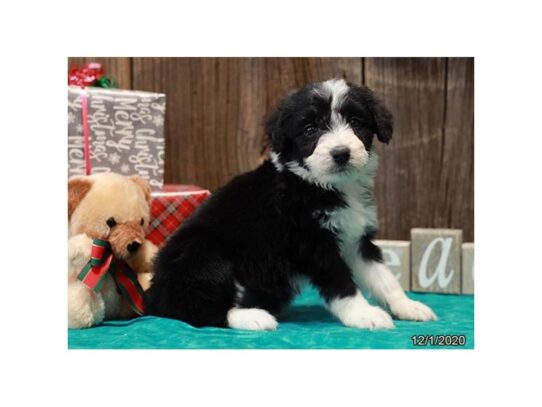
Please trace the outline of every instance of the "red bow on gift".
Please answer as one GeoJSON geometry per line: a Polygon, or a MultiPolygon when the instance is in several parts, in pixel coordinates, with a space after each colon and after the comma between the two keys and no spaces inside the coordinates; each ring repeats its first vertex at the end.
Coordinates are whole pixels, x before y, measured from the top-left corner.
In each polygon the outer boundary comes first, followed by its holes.
{"type": "MultiPolygon", "coordinates": [[[[113,88],[117,87],[117,82],[104,75],[104,71],[102,66],[100,63],[93,62],[85,64],[80,70],[74,63],[70,68],[68,74],[68,85],[80,86],[81,88],[88,87],[113,88]]],[[[88,100],[85,92],[81,92],[81,105],[83,132],[85,167],[85,174],[89,176],[91,172],[90,165],[90,138],[88,122],[88,100]]]]}
{"type": "Polygon", "coordinates": [[[103,68],[100,63],[93,62],[84,65],[80,70],[75,64],[70,67],[68,77],[68,85],[85,86],[93,86],[95,82],[99,80],[104,74],[103,68]]]}
{"type": "Polygon", "coordinates": [[[85,64],[80,70],[75,64],[70,67],[68,75],[68,85],[72,85],[84,87],[87,86],[91,86],[105,88],[113,88],[117,87],[116,81],[105,76],[103,68],[100,63],[92,62],[85,64]]]}

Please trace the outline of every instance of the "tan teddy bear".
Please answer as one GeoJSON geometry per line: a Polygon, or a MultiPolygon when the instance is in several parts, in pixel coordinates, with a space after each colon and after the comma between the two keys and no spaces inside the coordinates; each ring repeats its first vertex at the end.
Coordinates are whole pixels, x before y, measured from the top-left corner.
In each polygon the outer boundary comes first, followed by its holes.
{"type": "Polygon", "coordinates": [[[150,211],[150,188],[146,181],[137,176],[128,177],[113,173],[103,173],[94,175],[71,177],[68,181],[68,221],[69,225],[68,262],[68,328],[82,328],[100,324],[103,320],[135,316],[138,310],[137,301],[133,301],[137,293],[148,288],[151,276],[151,262],[158,248],[145,238],[145,230],[149,223],[150,211]],[[101,260],[95,259],[97,255],[102,255],[101,260]]]}

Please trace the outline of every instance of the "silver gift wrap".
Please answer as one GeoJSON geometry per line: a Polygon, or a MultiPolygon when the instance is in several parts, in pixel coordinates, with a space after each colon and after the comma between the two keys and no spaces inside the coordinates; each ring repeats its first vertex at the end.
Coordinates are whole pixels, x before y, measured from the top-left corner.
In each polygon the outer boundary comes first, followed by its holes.
{"type": "Polygon", "coordinates": [[[166,102],[164,94],[139,91],[96,88],[84,88],[69,86],[68,91],[68,175],[85,175],[85,169],[82,107],[81,96],[82,92],[86,92],[88,104],[88,123],[90,139],[90,161],[91,173],[108,172],[116,172],[127,175],[137,174],[148,181],[153,190],[159,190],[163,184],[165,144],[164,134],[166,102]]]}

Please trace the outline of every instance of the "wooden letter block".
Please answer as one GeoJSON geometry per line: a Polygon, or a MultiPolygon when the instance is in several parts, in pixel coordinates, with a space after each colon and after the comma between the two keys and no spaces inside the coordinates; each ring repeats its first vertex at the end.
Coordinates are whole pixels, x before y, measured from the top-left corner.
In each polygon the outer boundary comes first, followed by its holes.
{"type": "Polygon", "coordinates": [[[464,294],[474,294],[474,243],[463,243],[462,248],[462,288],[461,292],[464,294]]]}
{"type": "Polygon", "coordinates": [[[374,243],[382,249],[383,257],[385,263],[399,281],[402,288],[406,291],[410,291],[410,242],[406,241],[396,241],[378,240],[374,243]]]}
{"type": "Polygon", "coordinates": [[[461,258],[462,230],[448,229],[426,229],[416,228],[411,230],[412,252],[411,251],[412,267],[412,290],[426,292],[455,293],[459,294],[461,291],[461,258]]]}

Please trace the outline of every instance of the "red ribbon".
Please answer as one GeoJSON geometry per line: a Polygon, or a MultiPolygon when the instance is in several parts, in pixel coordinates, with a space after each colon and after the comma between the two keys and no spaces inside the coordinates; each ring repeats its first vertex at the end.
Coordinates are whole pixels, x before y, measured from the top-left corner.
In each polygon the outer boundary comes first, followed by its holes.
{"type": "Polygon", "coordinates": [[[108,274],[112,276],[114,281],[122,295],[128,302],[133,311],[142,316],[144,312],[143,295],[143,290],[137,279],[137,274],[124,262],[118,259],[114,259],[110,243],[106,240],[98,239],[94,239],[91,249],[91,257],[89,261],[78,275],[78,279],[95,292],[98,293],[102,287],[108,274]]]}
{"type": "Polygon", "coordinates": [[[68,75],[68,84],[70,85],[81,86],[82,90],[81,96],[82,112],[83,139],[84,145],[85,174],[89,176],[91,172],[90,151],[90,139],[88,121],[88,100],[87,95],[84,89],[85,87],[94,85],[99,80],[103,77],[104,73],[103,66],[99,63],[93,62],[84,65],[80,70],[75,64],[71,66],[68,75]]]}
{"type": "Polygon", "coordinates": [[[83,137],[84,147],[85,173],[87,176],[91,174],[90,151],[90,140],[88,120],[88,101],[86,92],[83,87],[81,94],[82,114],[83,137]]]}
{"type": "Polygon", "coordinates": [[[104,71],[102,65],[99,63],[93,62],[91,63],[85,64],[82,68],[78,68],[75,64],[70,67],[68,77],[68,84],[76,86],[91,86],[97,81],[104,75],[104,71]]]}

